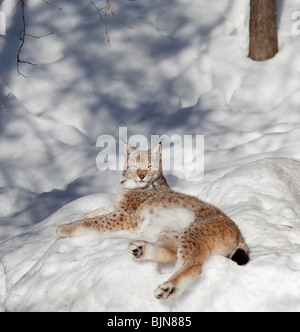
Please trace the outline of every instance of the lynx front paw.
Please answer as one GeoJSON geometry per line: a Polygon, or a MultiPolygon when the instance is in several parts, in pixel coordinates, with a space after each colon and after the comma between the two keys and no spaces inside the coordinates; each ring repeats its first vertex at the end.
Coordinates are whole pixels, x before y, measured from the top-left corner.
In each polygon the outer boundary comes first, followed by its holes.
{"type": "Polygon", "coordinates": [[[154,296],[158,299],[162,300],[166,300],[175,295],[175,286],[171,283],[173,282],[165,282],[157,288],[154,292],[154,296]]]}
{"type": "Polygon", "coordinates": [[[134,258],[139,259],[142,257],[144,250],[145,243],[142,241],[134,241],[136,242],[131,242],[128,247],[128,251],[130,255],[132,255],[134,258]]]}
{"type": "Polygon", "coordinates": [[[72,235],[75,229],[73,225],[71,224],[65,224],[58,226],[56,229],[56,236],[59,238],[68,237],[72,235]]]}

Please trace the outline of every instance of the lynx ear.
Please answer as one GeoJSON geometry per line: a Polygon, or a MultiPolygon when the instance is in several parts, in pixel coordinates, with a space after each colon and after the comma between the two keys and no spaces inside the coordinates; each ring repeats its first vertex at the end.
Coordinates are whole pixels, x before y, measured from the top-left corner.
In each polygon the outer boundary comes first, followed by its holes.
{"type": "Polygon", "coordinates": [[[124,149],[125,155],[129,155],[134,151],[136,151],[136,149],[132,146],[130,144],[126,143],[124,149]]]}
{"type": "Polygon", "coordinates": [[[162,146],[161,142],[155,145],[151,148],[148,150],[152,153],[150,154],[161,155],[162,150],[162,146]]]}

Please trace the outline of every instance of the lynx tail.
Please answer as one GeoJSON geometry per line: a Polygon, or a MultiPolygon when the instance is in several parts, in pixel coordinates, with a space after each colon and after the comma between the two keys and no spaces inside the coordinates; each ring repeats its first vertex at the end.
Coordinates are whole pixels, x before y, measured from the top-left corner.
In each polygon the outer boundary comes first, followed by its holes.
{"type": "Polygon", "coordinates": [[[248,255],[243,249],[239,248],[235,251],[235,252],[231,258],[234,261],[239,265],[246,265],[249,261],[250,259],[248,255]]]}

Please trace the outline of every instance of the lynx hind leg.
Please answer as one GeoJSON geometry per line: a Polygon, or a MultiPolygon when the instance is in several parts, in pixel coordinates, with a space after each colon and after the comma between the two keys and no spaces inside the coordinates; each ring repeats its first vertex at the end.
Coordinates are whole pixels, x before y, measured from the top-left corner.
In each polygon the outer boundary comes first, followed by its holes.
{"type": "Polygon", "coordinates": [[[210,252],[202,232],[198,230],[197,224],[194,223],[181,234],[178,245],[177,254],[178,258],[177,263],[177,272],[171,276],[168,280],[159,286],[154,292],[155,297],[162,300],[166,300],[177,296],[202,273],[202,266],[209,256],[210,252]]]}
{"type": "MultiPolygon", "coordinates": [[[[197,222],[193,223],[180,237],[177,255],[178,259],[177,263],[178,271],[167,281],[158,287],[154,292],[155,297],[165,300],[178,295],[202,273],[202,266],[213,253],[221,254],[227,257],[231,255],[233,259],[240,254],[239,250],[246,254],[247,247],[241,238],[238,228],[231,220],[223,215],[217,215],[209,220],[205,223],[197,222]]],[[[246,257],[242,257],[241,260],[246,260],[246,257]]]]}
{"type": "Polygon", "coordinates": [[[170,250],[175,253],[177,253],[178,248],[178,244],[180,233],[179,233],[175,231],[171,231],[167,230],[167,231],[162,232],[158,239],[158,244],[169,249],[170,250]]]}
{"type": "Polygon", "coordinates": [[[146,260],[150,260],[158,262],[175,262],[177,258],[176,252],[174,252],[163,246],[144,241],[134,241],[130,243],[128,247],[128,251],[130,255],[137,259],[146,260]]]}
{"type": "Polygon", "coordinates": [[[202,271],[202,265],[196,263],[195,265],[183,268],[173,275],[170,279],[159,286],[154,292],[154,296],[158,299],[162,300],[166,300],[172,297],[180,294],[183,289],[184,289],[197,278],[202,271]]]}

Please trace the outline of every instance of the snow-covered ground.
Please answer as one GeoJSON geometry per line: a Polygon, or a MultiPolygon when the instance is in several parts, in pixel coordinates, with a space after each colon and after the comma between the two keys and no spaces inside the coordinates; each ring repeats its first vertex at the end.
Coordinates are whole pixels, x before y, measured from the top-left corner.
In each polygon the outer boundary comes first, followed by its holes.
{"type": "Polygon", "coordinates": [[[21,58],[39,64],[35,66],[21,64],[20,69],[27,79],[16,73],[16,55],[19,47],[20,11],[12,0],[3,0],[1,10],[6,14],[7,36],[0,36],[0,100],[10,93],[0,113],[0,305],[2,311],[275,311],[300,311],[300,88],[299,35],[295,34],[296,22],[291,15],[300,9],[298,0],[278,1],[279,54],[269,61],[258,63],[247,58],[248,44],[249,1],[233,0],[213,1],[209,0],[133,1],[112,1],[117,15],[133,29],[123,26],[109,14],[107,23],[110,40],[108,45],[104,23],[99,22],[97,12],[89,0],[73,1],[63,0],[50,2],[61,9],[50,6],[41,0],[28,0],[26,15],[28,33],[40,36],[53,32],[50,36],[37,39],[27,37],[21,58]],[[240,267],[224,257],[214,256],[206,263],[202,274],[182,296],[173,301],[162,302],[154,298],[153,290],[173,273],[175,266],[135,261],[127,255],[127,244],[137,235],[124,232],[100,235],[87,235],[70,239],[56,239],[54,233],[56,226],[80,217],[98,207],[112,205],[118,184],[119,171],[100,171],[95,165],[100,150],[96,140],[103,135],[112,135],[118,141],[119,127],[127,127],[128,139],[136,134],[144,135],[150,141],[151,135],[205,135],[204,161],[205,166],[203,178],[185,182],[184,172],[168,172],[169,183],[177,190],[195,195],[220,207],[238,224],[249,247],[251,260],[248,265],[240,267]]]}

